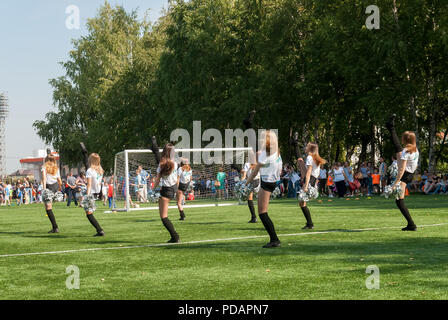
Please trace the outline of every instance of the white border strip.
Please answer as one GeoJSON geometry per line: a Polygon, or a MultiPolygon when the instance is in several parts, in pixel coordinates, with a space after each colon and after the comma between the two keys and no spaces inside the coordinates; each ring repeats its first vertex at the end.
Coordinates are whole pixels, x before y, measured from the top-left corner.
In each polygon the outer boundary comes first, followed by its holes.
{"type": "MultiPolygon", "coordinates": [[[[140,248],[163,247],[177,245],[182,245],[195,244],[215,242],[222,242],[238,240],[258,239],[268,237],[265,235],[261,236],[251,236],[217,239],[202,240],[177,243],[166,243],[147,245],[131,246],[100,248],[80,249],[59,251],[41,252],[28,253],[14,254],[10,254],[0,255],[0,258],[43,255],[51,255],[71,253],[89,252],[96,251],[114,250],[131,249],[140,248]]],[[[309,235],[314,235],[336,233],[341,232],[339,233],[362,231],[371,231],[380,230],[395,229],[399,229],[402,227],[379,227],[377,228],[351,229],[349,230],[340,230],[309,232],[302,233],[284,234],[280,234],[279,237],[289,237],[309,235]]],[[[417,227],[432,227],[443,226],[448,225],[448,223],[439,223],[441,224],[423,225],[417,227]]]]}

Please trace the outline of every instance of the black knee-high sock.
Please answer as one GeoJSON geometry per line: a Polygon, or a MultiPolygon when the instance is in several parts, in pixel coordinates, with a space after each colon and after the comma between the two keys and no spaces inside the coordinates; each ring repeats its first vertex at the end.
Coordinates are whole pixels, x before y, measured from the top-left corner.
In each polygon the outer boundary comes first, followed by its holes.
{"type": "Polygon", "coordinates": [[[309,226],[313,226],[313,224],[310,212],[308,207],[306,205],[305,207],[301,207],[301,209],[306,219],[308,227],[309,226]]]}
{"type": "Polygon", "coordinates": [[[180,216],[181,218],[185,218],[185,214],[183,210],[178,211],[180,212],[180,216]]]}
{"type": "Polygon", "coordinates": [[[386,126],[389,131],[391,135],[392,142],[394,146],[394,149],[395,153],[399,153],[402,152],[403,148],[401,144],[395,129],[394,118],[392,118],[386,125],[386,126]]]}
{"type": "Polygon", "coordinates": [[[254,219],[256,219],[256,217],[254,205],[253,200],[248,200],[248,206],[251,214],[251,218],[254,219]]]}
{"type": "Polygon", "coordinates": [[[259,215],[260,219],[262,222],[264,226],[270,237],[270,242],[272,242],[279,241],[279,240],[276,233],[273,222],[272,221],[268,215],[268,213],[264,213],[259,215]]]}
{"type": "Polygon", "coordinates": [[[55,217],[53,212],[51,208],[50,210],[46,210],[48,217],[52,225],[53,230],[58,228],[58,225],[57,225],[55,217]]]}
{"type": "Polygon", "coordinates": [[[415,226],[415,224],[409,212],[409,211],[405,205],[403,198],[398,200],[396,200],[396,204],[400,211],[407,221],[408,222],[408,226],[415,226]]]}
{"type": "Polygon", "coordinates": [[[165,218],[163,219],[162,220],[163,224],[167,230],[168,230],[170,234],[172,239],[179,239],[179,236],[175,230],[173,225],[169,219],[170,218],[165,218]]]}
{"type": "Polygon", "coordinates": [[[95,218],[93,214],[88,214],[87,217],[90,223],[94,226],[98,233],[99,232],[103,231],[103,230],[95,218]]]}

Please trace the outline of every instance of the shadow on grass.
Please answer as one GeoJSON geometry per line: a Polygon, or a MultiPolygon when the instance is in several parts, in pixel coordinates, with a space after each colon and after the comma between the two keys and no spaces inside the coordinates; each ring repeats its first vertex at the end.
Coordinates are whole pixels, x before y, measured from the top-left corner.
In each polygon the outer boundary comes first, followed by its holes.
{"type": "MultiPolygon", "coordinates": [[[[342,263],[358,267],[360,264],[365,266],[373,264],[379,266],[383,273],[399,273],[403,271],[410,272],[423,271],[428,273],[428,277],[431,272],[438,273],[447,268],[448,260],[447,239],[439,237],[429,238],[402,238],[380,241],[339,241],[321,242],[322,239],[298,238],[292,239],[285,236],[282,240],[282,246],[278,248],[265,249],[261,247],[270,239],[266,236],[266,239],[255,239],[248,241],[238,241],[190,244],[165,247],[166,250],[185,250],[202,251],[206,256],[218,252],[229,252],[267,258],[274,257],[281,259],[288,257],[288,264],[291,264],[291,260],[300,263],[317,263],[321,256],[325,260],[325,264],[342,263]]],[[[435,286],[439,285],[436,281],[435,286]]]]}
{"type": "MultiPolygon", "coordinates": [[[[354,198],[347,198],[351,200],[332,198],[320,198],[317,200],[313,200],[309,202],[309,207],[324,208],[328,208],[332,207],[337,208],[343,208],[348,210],[359,209],[366,211],[384,209],[393,209],[398,210],[393,199],[386,199],[383,197],[376,196],[371,199],[367,199],[366,197],[360,197],[358,201],[354,198]],[[317,201],[322,201],[321,204],[317,201]]],[[[447,204],[448,200],[448,196],[428,196],[419,195],[417,196],[406,197],[405,201],[409,209],[444,209],[448,210],[447,204]]],[[[271,203],[274,205],[279,204],[291,207],[295,207],[299,208],[297,204],[297,200],[291,199],[284,199],[282,200],[276,200],[271,203]]]]}
{"type": "MultiPolygon", "coordinates": [[[[117,244],[125,244],[129,245],[133,244],[137,244],[137,243],[137,242],[120,240],[109,240],[103,239],[105,240],[93,241],[88,241],[84,242],[87,244],[98,245],[117,244]]],[[[138,244],[141,244],[140,243],[139,241],[138,244]]],[[[100,238],[95,238],[98,239],[100,238]]]]}
{"type": "MultiPolygon", "coordinates": [[[[193,222],[185,221],[187,224],[192,225],[219,225],[224,224],[228,225],[230,223],[226,221],[218,222],[193,222]]],[[[178,223],[183,223],[181,222],[180,222],[178,223]]]]}

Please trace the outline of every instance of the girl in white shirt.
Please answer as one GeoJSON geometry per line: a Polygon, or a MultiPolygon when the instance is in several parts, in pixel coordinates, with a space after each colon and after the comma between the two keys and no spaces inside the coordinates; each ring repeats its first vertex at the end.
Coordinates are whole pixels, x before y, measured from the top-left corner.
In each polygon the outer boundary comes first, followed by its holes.
{"type": "Polygon", "coordinates": [[[179,184],[179,186],[177,192],[177,204],[180,215],[180,219],[181,221],[185,220],[186,217],[183,208],[183,202],[185,198],[185,193],[187,190],[191,182],[192,178],[192,171],[191,167],[188,163],[188,159],[182,159],[181,166],[178,170],[179,184]]]}
{"type": "Polygon", "coordinates": [[[95,218],[93,214],[96,210],[94,194],[99,194],[101,190],[104,171],[101,166],[101,160],[99,155],[93,152],[88,159],[88,169],[86,173],[86,178],[87,184],[86,195],[84,196],[82,206],[86,213],[87,218],[97,232],[94,236],[101,237],[105,235],[105,233],[95,218]]]}
{"type": "Polygon", "coordinates": [[[349,180],[341,163],[338,163],[336,168],[334,169],[332,175],[333,173],[334,183],[335,183],[338,195],[339,198],[343,198],[347,190],[346,185],[346,184],[349,180]]]}
{"type": "Polygon", "coordinates": [[[48,217],[52,225],[52,230],[49,231],[49,233],[59,233],[58,227],[52,208],[53,194],[61,190],[62,183],[56,159],[53,155],[49,154],[45,159],[45,163],[41,170],[42,174],[42,184],[44,189],[43,194],[43,200],[48,217]]]}
{"type": "Polygon", "coordinates": [[[261,188],[258,195],[258,208],[259,216],[270,237],[270,242],[263,247],[268,248],[279,247],[281,244],[277,236],[274,225],[269,216],[268,215],[268,209],[271,193],[275,190],[277,183],[280,179],[281,170],[283,165],[278,146],[278,141],[277,136],[274,131],[267,130],[262,138],[263,143],[261,150],[257,152],[257,162],[250,176],[246,181],[246,185],[255,180],[260,172],[261,184],[261,188]]]}
{"type": "MultiPolygon", "coordinates": [[[[304,182],[303,189],[307,193],[309,186],[317,187],[317,184],[320,173],[320,166],[326,164],[326,161],[320,157],[319,152],[318,145],[314,143],[308,143],[306,150],[307,155],[306,162],[306,169],[304,182]]],[[[307,206],[306,202],[302,201],[299,204],[307,222],[305,226],[301,229],[314,229],[314,226],[309,209],[307,206]]]]}
{"type": "Polygon", "coordinates": [[[398,173],[393,185],[393,188],[400,184],[402,192],[400,196],[396,201],[397,206],[407,221],[407,226],[401,229],[404,231],[416,231],[417,228],[404,202],[405,191],[407,184],[411,182],[418,166],[419,152],[416,146],[416,136],[414,132],[408,131],[404,132],[402,136],[401,143],[406,146],[403,148],[398,139],[395,129],[394,119],[397,115],[393,115],[386,126],[390,132],[396,153],[399,160],[398,165],[398,173]]]}
{"type": "Polygon", "coordinates": [[[167,243],[179,243],[180,239],[178,234],[168,217],[168,209],[170,200],[172,200],[177,192],[179,180],[177,169],[177,164],[174,160],[175,150],[174,146],[170,143],[165,146],[160,157],[160,162],[157,171],[157,175],[154,188],[158,188],[159,184],[162,186],[160,193],[161,196],[159,200],[159,209],[160,217],[165,228],[169,231],[171,238],[167,243]]]}

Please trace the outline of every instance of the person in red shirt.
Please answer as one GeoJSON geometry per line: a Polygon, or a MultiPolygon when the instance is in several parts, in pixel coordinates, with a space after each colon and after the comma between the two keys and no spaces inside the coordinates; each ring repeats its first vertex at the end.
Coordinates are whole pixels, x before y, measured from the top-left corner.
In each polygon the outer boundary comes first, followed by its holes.
{"type": "Polygon", "coordinates": [[[112,177],[109,181],[108,188],[108,192],[107,196],[108,196],[109,209],[112,209],[112,204],[114,209],[115,208],[116,208],[114,201],[114,190],[113,179],[112,177]]]}
{"type": "Polygon", "coordinates": [[[379,194],[380,190],[380,183],[381,181],[380,176],[377,169],[375,169],[374,174],[372,176],[373,189],[375,194],[379,194]]]}

